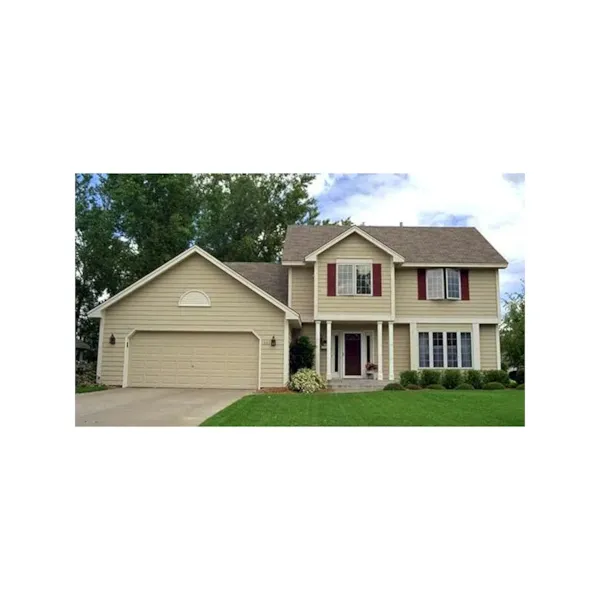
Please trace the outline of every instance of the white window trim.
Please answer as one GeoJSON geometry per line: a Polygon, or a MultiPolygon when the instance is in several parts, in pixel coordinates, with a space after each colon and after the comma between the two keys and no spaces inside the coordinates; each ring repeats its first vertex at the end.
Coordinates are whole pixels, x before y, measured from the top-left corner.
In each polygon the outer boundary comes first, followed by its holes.
{"type": "Polygon", "coordinates": [[[418,331],[417,336],[417,349],[419,353],[417,357],[418,369],[429,369],[470,370],[474,369],[474,360],[473,356],[474,352],[472,331],[460,330],[450,332],[444,331],[443,332],[430,330],[432,331],[418,331]],[[433,366],[433,333],[442,333],[443,339],[443,366],[439,367],[433,366]],[[457,337],[457,345],[458,367],[448,367],[448,352],[447,333],[456,333],[457,337]],[[471,367],[462,367],[462,355],[461,334],[466,333],[471,334],[471,367]],[[429,364],[425,367],[420,367],[420,334],[428,334],[429,358],[429,364]]]}
{"type": "Polygon", "coordinates": [[[340,260],[336,265],[336,296],[355,296],[368,297],[373,296],[373,265],[371,260],[360,261],[350,260],[340,260]],[[337,268],[337,264],[350,265],[353,267],[352,272],[352,285],[353,293],[340,293],[339,288],[339,268],[337,268]],[[370,270],[370,294],[361,293],[357,293],[356,285],[357,283],[357,278],[356,274],[358,266],[369,266],[370,270]]]}
{"type": "Polygon", "coordinates": [[[446,268],[444,276],[445,279],[446,297],[447,300],[452,300],[454,301],[462,299],[461,276],[460,270],[452,268],[446,268]],[[458,297],[449,297],[449,282],[448,271],[455,271],[458,275],[458,297]]]}

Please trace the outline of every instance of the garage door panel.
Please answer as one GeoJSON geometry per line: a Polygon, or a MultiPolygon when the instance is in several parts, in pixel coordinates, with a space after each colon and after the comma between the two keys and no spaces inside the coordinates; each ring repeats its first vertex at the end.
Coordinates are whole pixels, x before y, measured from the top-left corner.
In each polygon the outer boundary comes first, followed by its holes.
{"type": "Polygon", "coordinates": [[[161,387],[254,388],[258,386],[258,340],[254,335],[246,333],[180,332],[137,332],[130,340],[128,377],[129,385],[135,387],[161,387]]]}

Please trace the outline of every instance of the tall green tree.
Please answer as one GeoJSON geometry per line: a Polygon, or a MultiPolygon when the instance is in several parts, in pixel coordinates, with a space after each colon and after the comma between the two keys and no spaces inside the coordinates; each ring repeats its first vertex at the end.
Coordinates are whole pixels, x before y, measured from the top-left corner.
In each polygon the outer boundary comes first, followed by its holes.
{"type": "Polygon", "coordinates": [[[312,174],[208,174],[197,176],[200,204],[200,209],[198,214],[196,243],[221,260],[230,261],[254,261],[273,262],[277,260],[281,252],[287,226],[293,224],[315,224],[318,214],[316,200],[309,195],[307,188],[314,178],[312,174]]]}
{"type": "Polygon", "coordinates": [[[525,289],[523,281],[521,291],[508,295],[504,300],[505,311],[500,330],[501,346],[502,355],[504,360],[509,367],[521,368],[525,368],[525,289]]]}

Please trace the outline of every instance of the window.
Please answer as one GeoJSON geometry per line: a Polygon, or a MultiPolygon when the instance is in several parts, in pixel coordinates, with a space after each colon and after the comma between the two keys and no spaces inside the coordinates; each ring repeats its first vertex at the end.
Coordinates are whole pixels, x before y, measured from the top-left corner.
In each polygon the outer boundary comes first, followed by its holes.
{"type": "Polygon", "coordinates": [[[366,339],[366,352],[367,356],[366,358],[367,362],[371,362],[371,336],[367,334],[366,339]]]}
{"type": "Polygon", "coordinates": [[[372,264],[356,264],[338,263],[336,271],[337,273],[337,295],[372,295],[372,264]]]}
{"type": "Polygon", "coordinates": [[[461,283],[460,270],[449,268],[446,269],[440,268],[438,269],[428,269],[426,272],[426,295],[427,299],[434,300],[444,299],[461,300],[461,283]]]}
{"type": "Polygon", "coordinates": [[[432,334],[433,344],[433,368],[444,368],[444,334],[441,332],[435,332],[432,334]]]}
{"type": "Polygon", "coordinates": [[[471,332],[461,332],[461,350],[462,368],[471,368],[472,366],[471,336],[471,332]]]}
{"type": "Polygon", "coordinates": [[[444,282],[443,269],[429,269],[427,272],[426,284],[427,290],[427,299],[444,299],[444,282]]]}
{"type": "Polygon", "coordinates": [[[339,357],[338,359],[339,351],[339,336],[335,334],[334,339],[334,349],[335,347],[334,354],[334,372],[337,373],[339,372],[339,357]]]}
{"type": "Polygon", "coordinates": [[[458,367],[458,356],[457,333],[455,332],[446,332],[447,342],[447,367],[450,368],[454,367],[458,367]]]}
{"type": "Polygon", "coordinates": [[[419,368],[472,368],[472,359],[471,336],[471,332],[419,332],[419,368]]]}
{"type": "Polygon", "coordinates": [[[461,299],[460,280],[460,274],[458,270],[454,269],[446,269],[446,295],[447,299],[461,299]]]}
{"type": "Polygon", "coordinates": [[[429,355],[429,332],[419,332],[419,368],[427,368],[429,365],[430,356],[429,355]]]}

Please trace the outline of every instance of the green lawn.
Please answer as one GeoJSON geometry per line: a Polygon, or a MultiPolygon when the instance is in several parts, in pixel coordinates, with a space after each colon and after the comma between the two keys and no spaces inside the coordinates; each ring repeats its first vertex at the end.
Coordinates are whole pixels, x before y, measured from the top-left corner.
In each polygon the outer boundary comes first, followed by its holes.
{"type": "Polygon", "coordinates": [[[519,426],[524,426],[524,391],[512,390],[485,391],[481,390],[464,391],[446,390],[420,390],[416,391],[382,391],[358,393],[282,394],[258,394],[246,396],[203,422],[202,426],[519,426]]]}
{"type": "Polygon", "coordinates": [[[76,393],[84,393],[91,392],[100,391],[108,389],[108,387],[104,385],[83,385],[81,386],[76,386],[76,393]]]}

